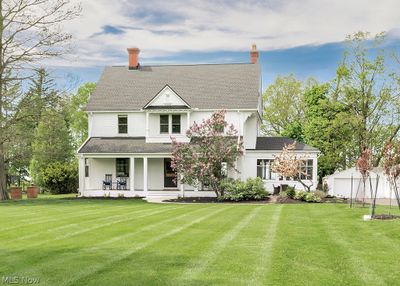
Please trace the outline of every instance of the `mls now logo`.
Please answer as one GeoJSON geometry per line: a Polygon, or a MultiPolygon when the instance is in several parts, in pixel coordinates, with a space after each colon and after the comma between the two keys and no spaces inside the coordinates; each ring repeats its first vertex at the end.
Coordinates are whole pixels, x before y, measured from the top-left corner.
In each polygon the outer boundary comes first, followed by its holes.
{"type": "Polygon", "coordinates": [[[39,284],[40,280],[39,278],[30,277],[18,276],[3,276],[2,279],[2,283],[5,284],[39,284]]]}

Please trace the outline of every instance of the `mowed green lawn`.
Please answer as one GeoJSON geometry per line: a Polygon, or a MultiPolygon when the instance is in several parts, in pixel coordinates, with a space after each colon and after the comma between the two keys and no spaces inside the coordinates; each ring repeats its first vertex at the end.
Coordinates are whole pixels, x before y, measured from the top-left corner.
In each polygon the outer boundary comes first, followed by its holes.
{"type": "Polygon", "coordinates": [[[267,205],[213,204],[184,205],[180,204],[151,204],[136,200],[97,200],[37,199],[39,200],[0,203],[0,276],[40,278],[40,285],[400,285],[400,221],[381,221],[363,222],[361,217],[368,209],[348,209],[346,205],[332,204],[267,205]]]}

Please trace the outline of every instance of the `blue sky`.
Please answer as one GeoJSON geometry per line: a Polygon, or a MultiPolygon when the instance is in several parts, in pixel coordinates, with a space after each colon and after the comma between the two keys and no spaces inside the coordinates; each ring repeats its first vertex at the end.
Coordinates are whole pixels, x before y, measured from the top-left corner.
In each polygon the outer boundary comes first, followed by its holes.
{"type": "Polygon", "coordinates": [[[262,66],[264,89],[277,75],[294,74],[301,79],[312,76],[321,81],[329,80],[333,77],[344,48],[342,42],[346,35],[360,30],[375,33],[385,31],[389,32],[387,47],[391,50],[400,51],[400,3],[396,0],[338,0],[334,1],[322,0],[285,1],[267,0],[230,1],[226,0],[181,1],[141,0],[130,1],[126,0],[86,0],[82,2],[83,10],[81,17],[65,25],[65,30],[71,33],[73,37],[71,54],[45,63],[52,70],[59,84],[73,89],[81,83],[98,80],[105,65],[127,65],[126,48],[136,46],[141,49],[140,62],[144,64],[222,63],[231,62],[248,62],[251,44],[256,43],[260,52],[260,62],[262,66]]]}

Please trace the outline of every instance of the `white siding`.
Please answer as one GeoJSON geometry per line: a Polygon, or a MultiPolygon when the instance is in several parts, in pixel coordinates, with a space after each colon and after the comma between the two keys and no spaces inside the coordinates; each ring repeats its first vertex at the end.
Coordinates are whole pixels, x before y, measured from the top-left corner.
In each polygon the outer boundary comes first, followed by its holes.
{"type": "MultiPolygon", "coordinates": [[[[257,177],[257,159],[274,159],[274,153],[269,151],[264,152],[260,151],[258,152],[247,152],[242,158],[242,162],[240,172],[241,170],[241,179],[244,180],[251,177],[257,177]]],[[[294,187],[299,190],[303,190],[305,188],[299,182],[290,180],[264,180],[265,185],[268,191],[273,192],[273,186],[277,186],[281,184],[287,184],[294,187]]],[[[317,176],[317,156],[315,153],[311,154],[303,153],[308,155],[308,159],[312,159],[314,164],[313,167],[313,185],[311,189],[314,190],[316,189],[318,181],[317,176]]],[[[310,180],[307,184],[311,183],[310,180]]]]}
{"type": "Polygon", "coordinates": [[[88,125],[91,126],[90,131],[90,137],[113,137],[120,136],[145,137],[145,113],[95,113],[88,118],[92,122],[88,125]],[[118,134],[118,115],[128,115],[128,134],[118,134]]]}
{"type": "Polygon", "coordinates": [[[258,133],[258,118],[256,113],[254,113],[249,117],[248,117],[244,124],[244,135],[243,133],[244,139],[244,145],[245,149],[255,149],[256,145],[256,141],[258,133]]]}

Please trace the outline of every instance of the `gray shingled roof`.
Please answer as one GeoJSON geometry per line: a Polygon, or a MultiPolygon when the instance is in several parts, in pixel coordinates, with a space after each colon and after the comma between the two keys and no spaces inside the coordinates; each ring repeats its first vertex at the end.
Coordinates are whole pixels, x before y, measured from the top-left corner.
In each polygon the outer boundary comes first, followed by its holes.
{"type": "Polygon", "coordinates": [[[161,90],[168,84],[173,90],[193,108],[206,109],[257,109],[260,85],[260,64],[242,63],[244,64],[210,64],[188,65],[144,66],[137,70],[130,70],[125,66],[105,68],[95,90],[89,100],[86,111],[114,111],[137,110],[142,108],[161,90]]]}
{"type": "MultiPolygon", "coordinates": [[[[257,137],[256,145],[256,149],[254,150],[282,150],[285,144],[291,144],[295,141],[293,139],[286,137],[257,137]]],[[[297,142],[296,146],[296,150],[303,151],[318,151],[318,149],[308,145],[301,143],[297,142]]],[[[253,150],[255,149],[251,149],[249,150],[253,150]]]]}
{"type": "Polygon", "coordinates": [[[87,154],[94,153],[170,153],[172,150],[172,145],[168,143],[145,143],[145,137],[108,137],[110,138],[102,137],[91,137],[86,143],[78,152],[87,154]]]}

